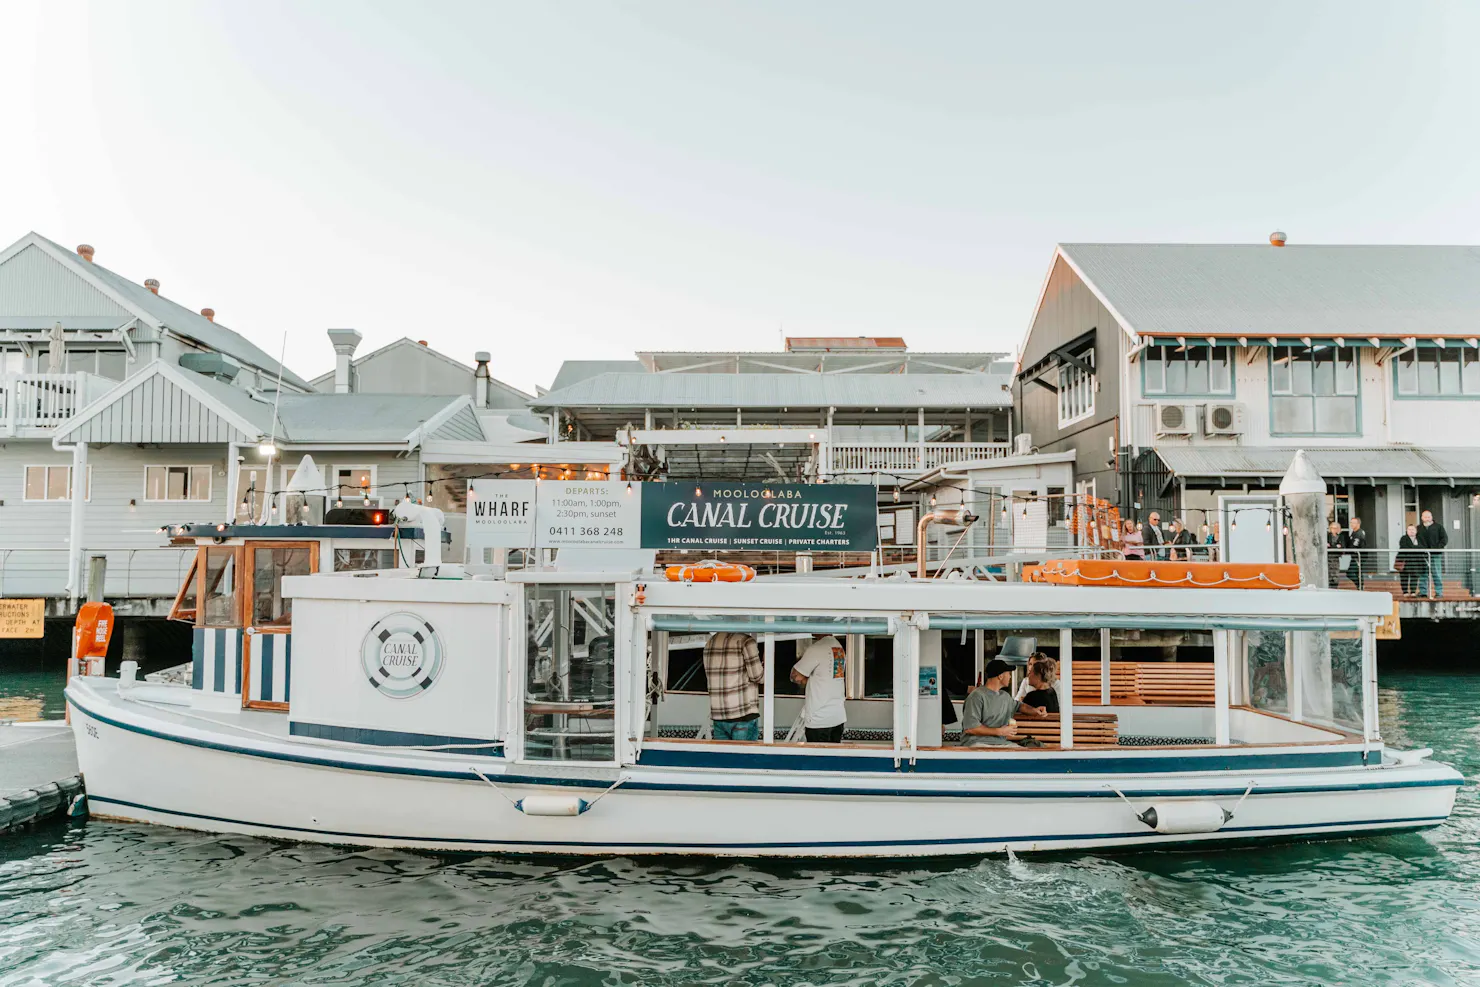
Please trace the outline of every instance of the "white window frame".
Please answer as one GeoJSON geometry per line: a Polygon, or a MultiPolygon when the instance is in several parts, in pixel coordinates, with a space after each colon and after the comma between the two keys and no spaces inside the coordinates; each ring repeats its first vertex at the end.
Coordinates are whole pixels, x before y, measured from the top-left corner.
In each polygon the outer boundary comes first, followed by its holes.
{"type": "MultiPolygon", "coordinates": [[[[70,503],[72,499],[72,480],[71,471],[73,467],[69,464],[31,464],[23,467],[22,480],[22,503],[52,503],[57,504],[70,503]],[[68,471],[67,493],[65,497],[55,498],[44,496],[40,498],[31,498],[25,495],[28,487],[27,475],[31,469],[54,470],[59,469],[68,471]]],[[[87,465],[87,484],[84,494],[84,502],[90,502],[92,466],[87,465]]],[[[49,489],[49,476],[43,476],[43,490],[49,489]]]]}
{"type": "MultiPolygon", "coordinates": [[[[159,464],[145,464],[141,501],[148,503],[179,503],[183,504],[194,503],[201,504],[210,503],[213,491],[215,467],[211,464],[193,463],[179,463],[159,464]],[[190,497],[175,499],[167,496],[160,498],[149,497],[149,469],[187,469],[187,493],[189,488],[188,479],[190,470],[205,468],[207,481],[206,496],[202,498],[190,497]]],[[[169,485],[166,481],[166,492],[169,485]]]]}
{"type": "Polygon", "coordinates": [[[370,483],[366,489],[365,498],[367,506],[372,500],[378,503],[378,473],[376,464],[358,463],[356,464],[336,464],[331,467],[331,478],[334,482],[332,489],[332,495],[329,499],[331,503],[341,497],[339,479],[340,471],[365,471],[369,473],[370,483]]]}
{"type": "MultiPolygon", "coordinates": [[[[1059,390],[1057,394],[1058,426],[1062,428],[1095,416],[1095,396],[1097,388],[1097,372],[1087,373],[1071,363],[1061,362],[1058,367],[1056,382],[1059,390]]],[[[1095,348],[1090,346],[1075,354],[1077,358],[1097,369],[1095,359],[1095,348]]]]}

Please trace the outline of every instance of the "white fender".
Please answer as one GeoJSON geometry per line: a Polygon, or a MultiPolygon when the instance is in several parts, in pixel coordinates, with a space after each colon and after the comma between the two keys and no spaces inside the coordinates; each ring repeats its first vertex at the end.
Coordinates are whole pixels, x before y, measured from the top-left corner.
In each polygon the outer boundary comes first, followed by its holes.
{"type": "Polygon", "coordinates": [[[590,805],[585,799],[574,796],[542,795],[525,796],[514,804],[526,815],[543,816],[575,816],[583,813],[590,805]]]}
{"type": "Polygon", "coordinates": [[[1198,801],[1194,802],[1174,802],[1154,804],[1137,815],[1138,819],[1157,832],[1164,834],[1182,834],[1209,833],[1217,831],[1232,817],[1231,813],[1215,802],[1198,801]]]}

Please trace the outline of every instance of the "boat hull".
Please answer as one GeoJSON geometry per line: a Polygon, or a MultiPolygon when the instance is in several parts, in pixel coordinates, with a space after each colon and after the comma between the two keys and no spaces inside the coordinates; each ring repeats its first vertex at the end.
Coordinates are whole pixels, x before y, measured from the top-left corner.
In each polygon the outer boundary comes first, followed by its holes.
{"type": "Polygon", "coordinates": [[[1106,760],[1101,774],[961,773],[860,770],[734,770],[679,764],[603,769],[505,763],[501,757],[369,752],[258,738],[156,715],[150,707],[115,700],[71,686],[67,695],[91,809],[98,816],[204,831],[348,845],[461,851],[587,855],[690,854],[717,856],[904,857],[1302,839],[1433,826],[1448,818],[1460,778],[1452,769],[1430,762],[1387,766],[1204,772],[1152,770],[1153,760],[1106,760]],[[1135,817],[1149,805],[1212,800],[1235,815],[1216,832],[1157,834],[1135,817]],[[515,803],[535,795],[587,802],[587,810],[572,816],[526,815],[515,803]]]}

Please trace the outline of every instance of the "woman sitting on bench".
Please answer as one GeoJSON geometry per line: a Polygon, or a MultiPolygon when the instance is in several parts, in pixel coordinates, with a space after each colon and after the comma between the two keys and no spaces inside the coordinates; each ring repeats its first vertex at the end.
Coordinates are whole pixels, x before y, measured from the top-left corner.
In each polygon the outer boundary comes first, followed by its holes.
{"type": "Polygon", "coordinates": [[[1059,714],[1061,709],[1058,687],[1057,661],[1042,652],[1035,652],[1029,657],[1025,678],[1018,688],[1016,697],[1024,707],[1037,707],[1049,714],[1059,714]]]}

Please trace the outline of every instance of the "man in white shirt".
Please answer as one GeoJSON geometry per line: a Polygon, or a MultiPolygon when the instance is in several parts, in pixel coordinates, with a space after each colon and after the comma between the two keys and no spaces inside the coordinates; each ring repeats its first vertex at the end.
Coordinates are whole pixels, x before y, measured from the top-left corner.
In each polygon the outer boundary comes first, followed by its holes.
{"type": "Polygon", "coordinates": [[[807,741],[811,743],[841,743],[846,718],[844,701],[845,696],[846,656],[845,648],[835,636],[820,636],[809,645],[791,671],[791,680],[805,687],[804,729],[807,741]]]}

